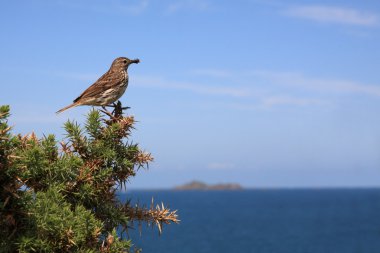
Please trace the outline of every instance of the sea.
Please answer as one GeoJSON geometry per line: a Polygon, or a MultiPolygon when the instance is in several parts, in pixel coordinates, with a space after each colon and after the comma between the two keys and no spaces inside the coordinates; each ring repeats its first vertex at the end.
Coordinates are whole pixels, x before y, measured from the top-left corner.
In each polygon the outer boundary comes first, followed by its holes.
{"type": "Polygon", "coordinates": [[[380,253],[380,189],[259,189],[255,190],[227,191],[182,191],[160,190],[154,191],[142,190],[130,191],[120,195],[121,200],[132,199],[132,202],[150,205],[153,196],[155,203],[163,203],[174,210],[178,210],[180,224],[164,225],[162,235],[158,234],[157,228],[148,227],[143,224],[140,232],[136,223],[136,229],[130,229],[129,235],[136,247],[141,248],[143,253],[229,253],[233,252],[256,253],[380,253]]]}

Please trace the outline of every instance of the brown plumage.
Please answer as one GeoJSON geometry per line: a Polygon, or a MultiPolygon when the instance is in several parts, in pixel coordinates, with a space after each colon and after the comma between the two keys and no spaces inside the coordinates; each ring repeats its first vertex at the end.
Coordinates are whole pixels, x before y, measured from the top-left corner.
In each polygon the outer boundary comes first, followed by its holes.
{"type": "Polygon", "coordinates": [[[115,102],[123,95],[128,85],[128,75],[127,71],[130,64],[135,63],[139,63],[139,59],[131,60],[125,57],[119,57],[114,60],[109,70],[104,74],[93,84],[88,88],[78,97],[73,101],[73,103],[63,108],[56,112],[57,114],[62,112],[70,108],[82,105],[101,106],[105,106],[115,102]]]}

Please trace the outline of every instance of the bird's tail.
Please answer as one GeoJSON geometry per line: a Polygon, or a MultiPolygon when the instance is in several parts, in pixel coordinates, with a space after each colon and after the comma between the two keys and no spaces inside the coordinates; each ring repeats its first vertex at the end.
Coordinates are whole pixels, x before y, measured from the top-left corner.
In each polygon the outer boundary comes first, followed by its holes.
{"type": "Polygon", "coordinates": [[[79,105],[78,103],[73,103],[57,111],[56,114],[62,113],[64,111],[68,109],[79,105]]]}

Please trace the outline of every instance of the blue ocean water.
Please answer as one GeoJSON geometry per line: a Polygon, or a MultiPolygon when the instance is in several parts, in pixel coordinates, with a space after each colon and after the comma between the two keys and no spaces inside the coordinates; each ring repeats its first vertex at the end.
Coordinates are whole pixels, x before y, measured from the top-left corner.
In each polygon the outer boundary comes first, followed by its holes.
{"type": "Polygon", "coordinates": [[[173,209],[177,209],[181,220],[181,224],[164,226],[163,234],[159,237],[157,230],[143,226],[142,235],[137,231],[131,231],[130,235],[136,246],[142,248],[144,253],[209,253],[213,252],[222,253],[238,252],[267,253],[275,252],[288,253],[380,253],[380,189],[343,189],[299,190],[256,190],[234,191],[134,191],[121,195],[121,198],[131,197],[134,201],[149,204],[153,196],[156,201],[162,201],[173,209]]]}

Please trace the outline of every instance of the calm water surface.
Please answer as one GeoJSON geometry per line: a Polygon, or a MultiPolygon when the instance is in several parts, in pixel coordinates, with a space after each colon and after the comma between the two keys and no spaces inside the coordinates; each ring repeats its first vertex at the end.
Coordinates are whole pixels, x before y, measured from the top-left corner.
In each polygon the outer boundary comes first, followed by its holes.
{"type": "Polygon", "coordinates": [[[200,191],[132,191],[126,194],[122,194],[121,198],[131,197],[136,202],[149,204],[153,196],[156,202],[162,201],[173,209],[178,209],[181,221],[180,225],[173,225],[165,226],[163,235],[159,236],[157,230],[144,227],[141,238],[137,231],[132,231],[130,234],[136,246],[143,248],[144,253],[158,252],[167,253],[209,253],[213,252],[224,253],[237,252],[268,253],[273,252],[296,253],[326,253],[330,252],[339,253],[380,253],[380,189],[347,189],[345,190],[251,190],[231,192],[225,191],[204,192],[200,191]]]}

